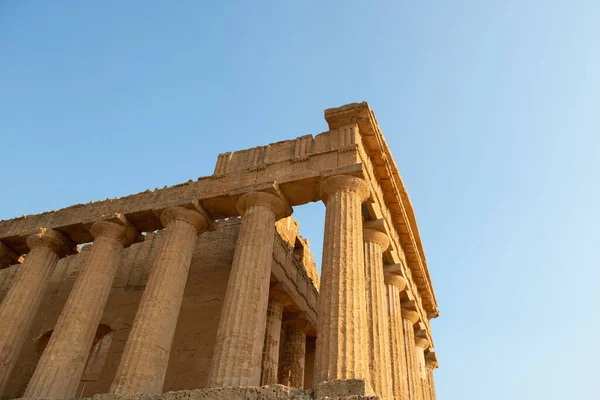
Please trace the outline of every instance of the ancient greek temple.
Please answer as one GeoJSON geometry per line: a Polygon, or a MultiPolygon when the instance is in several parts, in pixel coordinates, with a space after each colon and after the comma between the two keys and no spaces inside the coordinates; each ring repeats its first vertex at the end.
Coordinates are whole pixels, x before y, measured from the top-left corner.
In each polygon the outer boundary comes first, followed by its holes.
{"type": "Polygon", "coordinates": [[[171,187],[0,221],[0,394],[2,399],[24,398],[45,399],[88,398],[103,399],[368,399],[435,400],[433,372],[438,365],[429,321],[439,314],[413,209],[395,162],[368,103],[356,103],[324,111],[329,130],[316,136],[306,135],[260,147],[218,155],[214,174],[171,187]],[[322,202],[325,206],[322,270],[318,275],[308,241],[299,235],[299,225],[291,216],[293,208],[311,202],[322,202]]]}

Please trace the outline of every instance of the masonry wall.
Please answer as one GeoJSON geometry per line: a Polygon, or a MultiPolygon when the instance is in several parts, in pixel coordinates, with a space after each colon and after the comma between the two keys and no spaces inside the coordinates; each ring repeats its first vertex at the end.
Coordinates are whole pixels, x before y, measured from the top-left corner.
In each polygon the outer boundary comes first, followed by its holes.
{"type": "MultiPolygon", "coordinates": [[[[164,388],[164,392],[205,387],[210,365],[221,310],[241,221],[235,218],[227,221],[219,221],[216,231],[202,233],[194,253],[175,336],[164,388]]],[[[95,363],[95,367],[84,375],[84,379],[92,379],[79,387],[83,397],[89,397],[95,394],[108,392],[119,362],[147,280],[151,264],[162,243],[164,231],[147,234],[145,241],[126,249],[105,310],[97,337],[99,342],[92,350],[88,366],[95,363]]],[[[57,266],[8,388],[3,397],[9,399],[21,396],[24,390],[69,294],[77,275],[90,252],[91,246],[83,246],[81,254],[61,259],[57,266]]],[[[0,301],[4,297],[19,265],[0,270],[0,301]]],[[[293,239],[276,237],[284,244],[293,239]]],[[[285,236],[284,228],[278,227],[279,231],[285,236]]]]}

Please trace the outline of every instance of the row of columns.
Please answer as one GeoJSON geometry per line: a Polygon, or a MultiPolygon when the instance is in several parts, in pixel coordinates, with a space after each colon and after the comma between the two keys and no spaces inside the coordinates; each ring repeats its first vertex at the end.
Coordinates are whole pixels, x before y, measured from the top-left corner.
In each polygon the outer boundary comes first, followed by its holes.
{"type": "MultiPolygon", "coordinates": [[[[188,207],[174,207],[163,211],[160,218],[166,232],[161,248],[155,259],[114,379],[110,389],[110,393],[139,393],[156,394],[162,391],[174,334],[197,236],[207,230],[211,222],[207,213],[196,203],[188,207]]],[[[256,344],[258,337],[263,338],[266,317],[257,311],[266,307],[275,222],[286,214],[288,207],[277,195],[253,192],[241,196],[237,203],[243,222],[237,245],[224,307],[220,324],[211,378],[213,385],[239,385],[259,379],[262,347],[256,344]],[[257,358],[259,368],[253,367],[257,358]]],[[[132,244],[140,232],[122,215],[114,220],[94,222],[90,230],[95,240],[85,266],[78,276],[64,308],[61,313],[49,342],[23,395],[28,398],[75,398],[93,340],[94,334],[100,321],[124,248],[132,244]]],[[[0,396],[6,387],[47,285],[59,258],[76,253],[79,249],[67,236],[57,230],[43,229],[26,239],[30,249],[9,291],[0,306],[0,396]]]]}
{"type": "Polygon", "coordinates": [[[366,381],[365,394],[373,393],[385,399],[428,400],[435,398],[432,375],[433,368],[426,369],[424,354],[429,345],[427,339],[415,335],[414,328],[421,318],[415,310],[402,306],[400,294],[406,287],[406,283],[400,275],[383,272],[383,252],[389,247],[389,239],[385,233],[375,229],[363,227],[361,205],[369,196],[369,189],[366,182],[356,177],[342,175],[328,178],[321,184],[321,194],[326,206],[326,214],[321,284],[318,306],[318,332],[315,365],[315,382],[334,381],[357,379],[366,381]]]}
{"type": "Polygon", "coordinates": [[[289,315],[283,312],[286,306],[292,304],[291,300],[280,291],[271,289],[268,308],[261,367],[262,373],[260,381],[260,386],[278,384],[300,388],[304,387],[307,335],[310,329],[310,325],[303,313],[298,313],[289,315]]]}
{"type": "MultiPolygon", "coordinates": [[[[399,292],[405,288],[397,278],[384,276],[382,254],[390,243],[384,233],[373,230],[362,230],[362,204],[371,195],[367,183],[358,177],[338,175],[326,179],[321,185],[321,195],[326,207],[321,287],[318,303],[318,334],[315,356],[314,379],[316,383],[335,380],[362,379],[382,398],[430,400],[424,395],[425,387],[417,377],[417,354],[413,326],[418,321],[418,313],[401,308],[399,292]]],[[[255,386],[263,382],[281,381],[292,386],[303,386],[303,376],[306,330],[298,321],[284,322],[285,342],[282,359],[275,363],[284,304],[273,299],[269,303],[269,280],[276,221],[290,214],[290,207],[278,196],[262,192],[251,192],[240,197],[237,203],[242,222],[221,314],[207,386],[255,386]]],[[[207,230],[211,222],[207,213],[197,204],[191,207],[174,207],[162,212],[161,221],[166,231],[165,239],[155,260],[110,391],[114,393],[135,393],[156,394],[162,391],[169,356],[191,260],[198,235],[207,230]]],[[[99,221],[92,226],[91,232],[95,239],[87,264],[79,275],[46,349],[25,392],[25,397],[74,398],[93,339],[93,334],[100,321],[124,247],[130,246],[140,233],[122,216],[114,221],[99,221]]],[[[76,245],[59,231],[43,230],[27,239],[30,251],[0,309],[0,395],[5,387],[37,310],[47,282],[59,258],[76,251],[76,245]]]]}
{"type": "Polygon", "coordinates": [[[406,289],[406,282],[401,276],[395,273],[383,271],[383,260],[382,253],[389,247],[389,240],[383,232],[368,228],[364,230],[365,252],[365,270],[367,278],[367,293],[370,293],[371,301],[367,306],[370,318],[368,322],[370,345],[371,386],[374,392],[386,399],[419,400],[429,400],[435,397],[433,383],[433,364],[426,365],[425,352],[429,347],[429,342],[424,336],[415,336],[415,330],[421,318],[409,302],[403,309],[400,293],[406,289]]]}

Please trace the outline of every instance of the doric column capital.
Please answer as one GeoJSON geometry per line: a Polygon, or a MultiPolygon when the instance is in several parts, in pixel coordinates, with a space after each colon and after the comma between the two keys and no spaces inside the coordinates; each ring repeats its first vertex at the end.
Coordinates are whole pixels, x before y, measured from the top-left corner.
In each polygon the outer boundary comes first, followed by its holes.
{"type": "Polygon", "coordinates": [[[416,346],[421,348],[424,350],[428,348],[429,344],[429,340],[426,338],[419,336],[415,336],[415,344],[416,346]]]}
{"type": "Polygon", "coordinates": [[[280,197],[270,193],[253,191],[255,192],[250,192],[243,195],[237,200],[236,205],[238,211],[242,217],[243,217],[247,209],[252,206],[263,206],[268,208],[274,212],[276,221],[290,215],[291,215],[291,208],[280,197]]]}
{"type": "Polygon", "coordinates": [[[37,233],[30,235],[26,240],[28,247],[32,250],[39,247],[44,247],[49,249],[56,254],[57,254],[59,258],[72,254],[79,253],[79,249],[74,242],[62,233],[53,229],[45,228],[40,228],[37,233]]]}
{"type": "Polygon", "coordinates": [[[390,240],[386,234],[378,230],[369,228],[363,228],[363,240],[366,242],[372,242],[380,245],[382,252],[387,250],[390,244],[390,240]]]}
{"type": "Polygon", "coordinates": [[[125,247],[129,246],[138,238],[140,234],[136,227],[124,216],[121,214],[117,214],[116,218],[108,220],[98,221],[91,225],[90,232],[94,238],[105,237],[111,238],[119,242],[125,247]]]}
{"type": "Polygon", "coordinates": [[[0,270],[14,264],[21,262],[21,257],[18,253],[13,250],[8,246],[1,242],[0,243],[0,270]]]}
{"type": "Polygon", "coordinates": [[[284,308],[294,303],[285,289],[282,282],[277,282],[276,284],[272,285],[269,291],[269,301],[274,301],[280,304],[284,308]]]}
{"type": "Polygon", "coordinates": [[[389,284],[394,286],[398,288],[399,292],[405,289],[406,285],[406,280],[401,276],[397,274],[388,272],[384,272],[384,280],[386,284],[389,284]]]}
{"type": "Polygon", "coordinates": [[[210,222],[208,215],[202,208],[192,209],[179,206],[176,206],[163,211],[160,217],[161,223],[165,228],[170,223],[177,220],[183,221],[188,223],[195,227],[198,233],[201,233],[205,231],[209,228],[210,222]]]}
{"type": "Polygon", "coordinates": [[[420,319],[420,315],[416,311],[404,308],[402,308],[401,313],[403,319],[411,320],[412,324],[416,324],[420,319]]]}
{"type": "Polygon", "coordinates": [[[365,180],[351,175],[336,175],[326,178],[320,185],[320,197],[326,202],[328,197],[335,193],[342,191],[348,191],[355,192],[361,200],[361,203],[366,201],[370,196],[370,191],[369,186],[365,180]]]}
{"type": "Polygon", "coordinates": [[[305,312],[300,312],[296,313],[284,313],[282,321],[282,329],[298,329],[303,331],[306,333],[310,333],[312,326],[308,320],[305,312]]]}
{"type": "Polygon", "coordinates": [[[311,330],[311,326],[309,322],[306,320],[297,319],[295,320],[286,320],[282,321],[282,329],[287,330],[292,329],[296,329],[301,330],[308,334],[311,330]]]}
{"type": "Polygon", "coordinates": [[[425,356],[426,368],[430,370],[436,369],[439,366],[437,356],[435,352],[431,351],[425,354],[425,356]]]}

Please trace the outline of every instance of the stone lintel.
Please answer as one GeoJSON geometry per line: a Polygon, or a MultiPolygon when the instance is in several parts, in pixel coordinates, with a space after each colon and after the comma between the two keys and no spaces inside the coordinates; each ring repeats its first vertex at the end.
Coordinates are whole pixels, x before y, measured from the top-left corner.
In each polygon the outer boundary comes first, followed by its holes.
{"type": "Polygon", "coordinates": [[[294,311],[303,310],[307,311],[307,317],[312,326],[316,326],[317,320],[316,307],[318,292],[308,276],[303,276],[303,274],[296,272],[297,264],[293,257],[290,257],[287,246],[282,243],[284,239],[278,238],[275,243],[274,258],[271,268],[271,273],[270,296],[278,296],[277,298],[284,302],[289,311],[294,311]],[[290,273],[291,270],[297,273],[290,273]],[[292,302],[288,302],[287,297],[292,302]]]}
{"type": "Polygon", "coordinates": [[[324,176],[339,174],[362,176],[362,164],[347,165],[336,169],[323,168],[324,161],[330,159],[332,164],[337,163],[338,157],[337,150],[331,150],[314,155],[303,164],[289,164],[282,162],[271,166],[274,172],[268,175],[268,179],[261,182],[266,176],[257,176],[257,172],[244,170],[229,174],[218,179],[207,177],[177,185],[131,195],[126,197],[76,205],[62,209],[8,220],[0,221],[0,240],[20,254],[28,253],[29,249],[26,244],[26,238],[36,232],[40,225],[65,232],[75,243],[90,243],[94,239],[83,224],[95,221],[103,215],[119,212],[126,216],[141,232],[151,232],[162,228],[159,216],[162,211],[173,206],[183,206],[185,201],[197,199],[204,209],[215,219],[219,219],[239,216],[236,206],[236,201],[243,193],[231,194],[242,186],[248,190],[260,188],[276,193],[280,192],[290,206],[300,205],[319,200],[319,185],[324,176]],[[277,179],[278,190],[274,186],[274,175],[277,179]]]}
{"type": "Polygon", "coordinates": [[[6,268],[14,264],[22,263],[24,258],[20,254],[16,252],[8,246],[1,242],[0,243],[0,269],[6,268]]]}
{"type": "Polygon", "coordinates": [[[330,170],[325,170],[320,173],[321,182],[322,181],[330,177],[338,175],[348,175],[363,179],[368,179],[362,168],[362,164],[356,164],[361,166],[360,168],[356,168],[356,165],[349,166],[330,170]]]}

